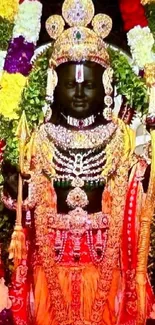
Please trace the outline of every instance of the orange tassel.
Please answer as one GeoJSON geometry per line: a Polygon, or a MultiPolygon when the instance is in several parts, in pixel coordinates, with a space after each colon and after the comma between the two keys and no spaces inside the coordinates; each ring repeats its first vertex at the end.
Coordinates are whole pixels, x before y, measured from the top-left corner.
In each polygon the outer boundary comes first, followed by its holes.
{"type": "Polygon", "coordinates": [[[11,241],[9,249],[9,259],[13,259],[15,267],[18,266],[21,260],[26,258],[27,253],[26,244],[25,234],[23,229],[22,226],[18,225],[15,225],[11,240],[11,241]]]}

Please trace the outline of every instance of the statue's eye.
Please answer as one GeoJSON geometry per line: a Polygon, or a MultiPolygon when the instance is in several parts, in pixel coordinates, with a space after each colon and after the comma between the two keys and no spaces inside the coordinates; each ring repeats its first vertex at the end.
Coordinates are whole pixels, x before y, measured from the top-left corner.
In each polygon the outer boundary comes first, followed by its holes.
{"type": "Polygon", "coordinates": [[[96,88],[95,82],[87,81],[85,83],[85,87],[89,89],[93,89],[96,88]]]}
{"type": "Polygon", "coordinates": [[[65,84],[66,88],[71,89],[69,88],[74,88],[75,86],[75,81],[69,80],[68,81],[67,80],[65,84]]]}

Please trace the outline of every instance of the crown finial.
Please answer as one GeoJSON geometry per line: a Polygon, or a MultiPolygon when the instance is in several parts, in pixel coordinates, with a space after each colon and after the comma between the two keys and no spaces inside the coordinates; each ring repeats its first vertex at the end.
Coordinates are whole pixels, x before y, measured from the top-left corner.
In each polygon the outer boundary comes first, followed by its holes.
{"type": "Polygon", "coordinates": [[[65,0],[62,7],[62,15],[65,20],[68,24],[70,26],[87,26],[91,21],[94,16],[94,6],[92,0],[65,0]]]}
{"type": "Polygon", "coordinates": [[[50,37],[54,39],[57,39],[61,34],[64,30],[65,23],[62,17],[58,15],[53,15],[49,17],[46,22],[46,29],[50,37]]]}

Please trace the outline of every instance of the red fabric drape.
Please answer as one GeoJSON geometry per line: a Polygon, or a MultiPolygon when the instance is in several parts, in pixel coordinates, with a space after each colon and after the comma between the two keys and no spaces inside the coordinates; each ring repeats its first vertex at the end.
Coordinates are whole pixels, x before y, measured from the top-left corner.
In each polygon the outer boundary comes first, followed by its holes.
{"type": "Polygon", "coordinates": [[[119,4],[120,10],[124,24],[124,30],[127,31],[128,31],[138,25],[139,25],[142,27],[148,26],[148,23],[145,15],[145,11],[143,6],[141,5],[140,0],[119,0],[119,4]]]}

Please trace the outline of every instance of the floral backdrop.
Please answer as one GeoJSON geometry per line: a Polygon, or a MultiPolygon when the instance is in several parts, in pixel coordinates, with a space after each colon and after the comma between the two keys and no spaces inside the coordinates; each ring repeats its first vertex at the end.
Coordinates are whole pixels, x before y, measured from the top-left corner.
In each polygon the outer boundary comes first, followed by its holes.
{"type": "MultiPolygon", "coordinates": [[[[33,131],[34,127],[43,121],[44,118],[42,108],[44,104],[49,50],[44,51],[37,59],[33,68],[31,64],[31,59],[37,46],[49,40],[44,27],[45,21],[51,13],[59,13],[62,1],[52,1],[49,6],[49,1],[27,0],[1,0],[0,3],[0,164],[4,161],[9,161],[14,166],[18,166],[18,140],[16,134],[17,125],[23,110],[25,111],[30,130],[33,131]]],[[[147,113],[148,105],[148,98],[147,89],[143,75],[143,70],[146,63],[155,61],[154,47],[155,25],[155,1],[135,0],[103,1],[103,3],[97,0],[93,0],[97,11],[105,12],[112,16],[114,23],[113,31],[110,37],[107,41],[123,48],[132,54],[132,64],[129,64],[127,57],[124,54],[109,47],[109,53],[114,71],[115,83],[119,94],[123,95],[124,102],[129,105],[133,112],[140,112],[142,116],[147,113]],[[137,66],[138,76],[134,71],[133,67],[137,66]]],[[[14,213],[9,211],[0,202],[0,243],[2,254],[2,258],[8,281],[12,266],[7,257],[7,252],[14,221],[14,213]]],[[[154,272],[155,260],[155,225],[155,219],[152,222],[150,255],[149,258],[148,268],[151,280],[155,286],[155,276],[154,272]]],[[[1,189],[3,185],[3,177],[0,170],[0,177],[1,189]]]]}

